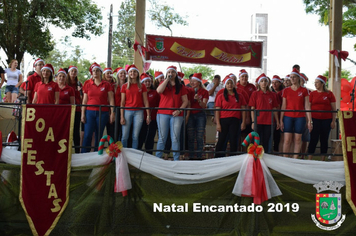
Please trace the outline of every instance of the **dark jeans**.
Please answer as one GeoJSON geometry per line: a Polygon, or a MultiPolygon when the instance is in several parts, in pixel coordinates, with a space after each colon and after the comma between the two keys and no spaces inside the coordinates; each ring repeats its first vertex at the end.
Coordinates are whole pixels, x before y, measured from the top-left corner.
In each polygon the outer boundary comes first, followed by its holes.
{"type": "Polygon", "coordinates": [[[142,149],[144,143],[145,145],[145,151],[150,154],[154,154],[153,153],[152,151],[146,151],[149,150],[153,150],[154,144],[154,140],[157,130],[157,124],[156,120],[152,120],[148,126],[146,122],[143,122],[140,133],[139,138],[139,143],[138,148],[139,150],[142,149]]]}
{"type": "Polygon", "coordinates": [[[206,116],[205,112],[198,112],[200,113],[190,114],[188,121],[187,127],[188,137],[188,148],[190,152],[189,155],[190,158],[194,158],[194,150],[198,151],[196,154],[197,158],[200,159],[202,158],[202,153],[204,146],[204,135],[206,124],[206,116]],[[195,140],[197,144],[197,148],[195,149],[195,140]]]}
{"type": "Polygon", "coordinates": [[[73,133],[73,140],[75,148],[75,153],[80,153],[80,136],[81,118],[81,113],[80,111],[76,111],[75,114],[74,128],[73,133]]]}
{"type": "Polygon", "coordinates": [[[310,134],[310,142],[308,148],[308,153],[313,154],[315,153],[316,146],[320,137],[320,144],[321,154],[325,154],[327,153],[328,145],[328,140],[331,128],[330,126],[331,124],[332,119],[316,119],[312,118],[313,122],[313,128],[310,134]]]}
{"type": "Polygon", "coordinates": [[[230,117],[226,118],[221,118],[220,120],[221,128],[221,132],[219,132],[219,135],[217,144],[215,149],[216,153],[215,157],[224,157],[226,153],[220,153],[218,152],[226,151],[227,142],[229,139],[230,147],[230,152],[236,152],[237,150],[238,145],[238,140],[241,127],[241,120],[237,118],[233,117],[230,117]]]}
{"type": "Polygon", "coordinates": [[[260,140],[260,144],[263,146],[265,154],[266,153],[268,153],[269,149],[269,145],[271,137],[271,125],[269,125],[257,124],[257,133],[259,134],[260,140]]]}

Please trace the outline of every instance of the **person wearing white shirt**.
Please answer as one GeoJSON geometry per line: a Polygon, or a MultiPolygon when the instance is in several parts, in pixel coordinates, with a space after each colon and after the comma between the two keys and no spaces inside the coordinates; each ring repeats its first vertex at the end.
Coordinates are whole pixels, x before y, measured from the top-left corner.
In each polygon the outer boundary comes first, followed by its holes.
{"type": "MultiPolygon", "coordinates": [[[[209,84],[206,89],[208,90],[209,96],[208,102],[207,104],[207,108],[209,109],[213,109],[215,105],[215,101],[216,95],[221,88],[222,90],[223,86],[221,84],[221,79],[220,75],[215,75],[213,79],[212,83],[209,84]]],[[[214,111],[210,111],[210,115],[212,116],[212,121],[214,121],[214,111]]]]}
{"type": "Polygon", "coordinates": [[[17,69],[18,63],[18,61],[14,59],[10,62],[9,66],[10,67],[5,69],[5,71],[7,78],[7,84],[5,89],[6,99],[7,97],[7,102],[11,103],[15,103],[16,100],[19,92],[19,88],[23,81],[23,77],[21,71],[17,69]]]}

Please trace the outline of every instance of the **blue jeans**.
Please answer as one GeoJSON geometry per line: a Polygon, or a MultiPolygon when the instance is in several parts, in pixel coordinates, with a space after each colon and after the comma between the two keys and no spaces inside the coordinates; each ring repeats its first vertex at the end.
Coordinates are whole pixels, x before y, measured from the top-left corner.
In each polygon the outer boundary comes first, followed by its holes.
{"type": "MultiPolygon", "coordinates": [[[[177,116],[175,117],[171,115],[163,114],[157,114],[157,118],[158,132],[159,138],[157,144],[157,150],[164,150],[166,141],[167,141],[168,133],[170,131],[171,140],[172,144],[172,150],[175,151],[179,151],[180,147],[180,137],[181,127],[183,123],[183,116],[177,116]]],[[[175,161],[179,160],[179,157],[180,153],[178,152],[173,152],[173,157],[175,161]]],[[[157,151],[156,154],[157,157],[162,158],[163,152],[161,151],[157,151]]]]}
{"type": "Polygon", "coordinates": [[[122,141],[123,147],[127,147],[131,124],[133,124],[132,139],[132,148],[137,149],[138,149],[139,137],[140,132],[143,121],[143,114],[144,114],[143,110],[125,110],[124,113],[125,123],[126,124],[122,126],[122,141]]]}
{"type": "MultiPolygon", "coordinates": [[[[91,145],[92,137],[92,136],[95,131],[95,151],[97,151],[97,148],[99,144],[99,139],[102,137],[105,126],[107,123],[109,119],[109,112],[107,111],[101,112],[101,118],[99,115],[99,111],[87,110],[86,111],[86,122],[84,125],[84,135],[83,142],[82,146],[83,146],[87,147],[91,145]],[[99,123],[100,125],[100,131],[99,128],[99,123]],[[100,136],[100,138],[97,137],[100,136]],[[98,134],[99,131],[99,136],[98,134]]],[[[85,153],[90,151],[90,148],[82,148],[81,153],[85,153]]]]}
{"type": "MultiPolygon", "coordinates": [[[[215,103],[216,102],[208,102],[207,105],[207,109],[214,109],[215,103]]],[[[209,114],[214,117],[214,115],[215,111],[209,111],[209,114]]]]}
{"type": "Polygon", "coordinates": [[[302,134],[305,128],[306,122],[306,117],[297,117],[299,118],[284,116],[283,118],[284,128],[283,132],[286,133],[293,133],[302,134]]]}
{"type": "Polygon", "coordinates": [[[197,158],[201,159],[202,157],[202,153],[204,145],[204,134],[206,126],[206,116],[205,112],[198,112],[200,113],[190,114],[187,125],[188,143],[188,148],[190,152],[189,155],[190,159],[194,157],[195,143],[196,140],[197,146],[196,150],[198,151],[196,154],[197,158]]]}

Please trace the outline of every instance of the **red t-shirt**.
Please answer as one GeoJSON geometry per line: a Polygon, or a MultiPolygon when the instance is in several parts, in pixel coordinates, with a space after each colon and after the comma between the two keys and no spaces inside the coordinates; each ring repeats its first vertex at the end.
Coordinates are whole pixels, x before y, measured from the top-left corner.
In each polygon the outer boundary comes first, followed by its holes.
{"type": "MultiPolygon", "coordinates": [[[[157,108],[159,106],[160,98],[159,94],[156,91],[156,90],[151,89],[151,90],[147,92],[148,101],[149,103],[149,107],[154,108],[152,107],[157,108]]],[[[150,113],[151,113],[151,120],[156,120],[157,113],[157,109],[152,109],[150,113]]],[[[144,117],[148,116],[147,115],[146,109],[144,112],[145,112],[144,117]]]]}
{"type": "MultiPolygon", "coordinates": [[[[225,109],[238,109],[242,107],[240,106],[246,106],[247,104],[243,96],[239,96],[239,100],[237,103],[235,96],[236,95],[228,95],[228,100],[227,102],[223,94],[221,94],[217,96],[215,102],[215,106],[216,108],[225,109]]],[[[235,117],[239,119],[243,118],[242,117],[242,115],[241,111],[220,111],[220,118],[224,118],[235,117]]]]}
{"type": "MultiPolygon", "coordinates": [[[[330,111],[332,110],[331,103],[335,103],[336,101],[334,94],[330,91],[328,92],[324,92],[312,91],[309,96],[309,100],[311,104],[311,110],[321,110],[330,111]]],[[[322,113],[312,112],[312,118],[319,119],[332,119],[332,113],[322,113]]]]}
{"type": "MultiPolygon", "coordinates": [[[[239,97],[243,97],[245,101],[247,104],[248,106],[249,97],[247,93],[247,92],[240,88],[237,88],[236,86],[236,90],[239,96],[239,97]]],[[[220,90],[219,90],[216,96],[216,97],[224,93],[224,89],[226,89],[224,88],[220,90]]]]}
{"type": "MultiPolygon", "coordinates": [[[[202,109],[202,108],[199,104],[198,100],[196,100],[194,99],[195,93],[195,89],[189,89],[188,91],[189,95],[189,97],[188,95],[191,104],[191,108],[193,108],[202,109]]],[[[203,88],[199,88],[197,91],[198,96],[202,101],[205,97],[205,99],[209,99],[209,94],[207,90],[203,88]]],[[[191,114],[195,114],[201,112],[198,110],[193,110],[192,109],[191,114]]]]}
{"type": "MultiPolygon", "coordinates": [[[[159,107],[162,108],[175,108],[171,110],[161,110],[159,109],[157,113],[160,114],[165,114],[172,115],[172,113],[176,110],[180,108],[183,102],[182,100],[182,96],[187,95],[187,91],[186,87],[182,85],[178,94],[175,94],[176,91],[175,86],[168,86],[167,84],[167,86],[163,92],[164,93],[159,94],[160,96],[160,100],[159,107]]],[[[183,116],[184,112],[180,112],[179,116],[183,116]]]]}
{"type": "Polygon", "coordinates": [[[242,89],[246,92],[247,92],[248,96],[251,97],[252,93],[257,90],[255,86],[253,84],[249,83],[246,83],[248,84],[244,86],[242,85],[238,82],[236,87],[242,89]]]}
{"type": "MultiPolygon", "coordinates": [[[[283,90],[283,96],[286,100],[286,110],[305,110],[305,97],[307,97],[308,93],[307,89],[303,87],[300,87],[295,91],[290,88],[292,87],[288,87],[283,90]]],[[[301,117],[305,117],[305,112],[285,112],[284,115],[290,117],[296,117],[294,118],[301,117]]]]}
{"type": "Polygon", "coordinates": [[[120,107],[121,107],[121,90],[120,85],[118,85],[115,92],[115,106],[120,107]]]}
{"type": "MultiPolygon", "coordinates": [[[[146,107],[144,106],[143,97],[143,93],[148,91],[145,85],[143,84],[141,84],[141,88],[139,88],[137,83],[135,84],[131,84],[128,90],[127,87],[128,83],[126,83],[122,85],[121,92],[123,94],[125,94],[125,107],[146,107]]],[[[136,109],[126,109],[129,110],[138,110],[136,109]]]]}
{"type": "MultiPolygon", "coordinates": [[[[111,91],[112,93],[112,88],[110,84],[107,82],[102,80],[100,84],[98,85],[95,84],[93,79],[92,79],[85,81],[83,89],[84,93],[87,94],[88,99],[87,101],[87,105],[105,105],[109,105],[108,97],[108,93],[111,91]]],[[[87,108],[87,110],[90,110],[99,111],[99,107],[89,106],[87,108]]],[[[109,111],[109,107],[102,107],[102,111],[109,111]]]]}
{"type": "MultiPolygon", "coordinates": [[[[276,93],[268,91],[265,94],[264,92],[260,90],[261,91],[254,91],[251,95],[248,106],[253,107],[257,110],[261,109],[262,110],[267,110],[267,109],[271,110],[278,107],[278,104],[276,98],[276,93]]],[[[260,111],[258,116],[257,117],[257,124],[270,125],[272,124],[271,119],[272,112],[264,111],[260,111]]]]}
{"type": "MultiPolygon", "coordinates": [[[[82,104],[82,101],[80,91],[78,90],[78,86],[83,87],[81,83],[78,80],[78,83],[69,84],[68,86],[72,88],[73,88],[75,99],[75,104],[78,105],[82,104]]],[[[81,111],[81,107],[80,106],[76,106],[76,111],[81,111]]]]}
{"type": "MultiPolygon", "coordinates": [[[[31,91],[31,93],[29,97],[29,103],[32,103],[34,95],[34,93],[35,85],[39,82],[41,82],[41,76],[39,75],[35,72],[35,73],[28,77],[27,79],[28,83],[27,88],[28,91],[31,91]]],[[[23,89],[26,90],[26,87],[23,89]]]]}
{"type": "Polygon", "coordinates": [[[70,97],[75,97],[75,93],[73,88],[67,85],[63,88],[64,89],[59,88],[59,104],[71,104],[70,101],[70,97]]]}
{"type": "Polygon", "coordinates": [[[37,94],[37,104],[55,104],[55,92],[59,92],[59,89],[58,84],[53,81],[50,82],[46,84],[42,82],[37,83],[34,90],[37,94]]]}

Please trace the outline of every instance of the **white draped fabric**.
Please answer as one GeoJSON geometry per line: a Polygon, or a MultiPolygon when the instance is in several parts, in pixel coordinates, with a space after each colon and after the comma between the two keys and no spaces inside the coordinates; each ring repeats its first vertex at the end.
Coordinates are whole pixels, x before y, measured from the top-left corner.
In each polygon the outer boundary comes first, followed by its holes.
{"type": "MultiPolygon", "coordinates": [[[[240,171],[243,163],[249,154],[245,154],[222,158],[209,159],[201,161],[171,161],[163,160],[139,150],[127,148],[123,148],[123,155],[126,156],[128,163],[140,170],[146,172],[171,183],[181,185],[202,183],[211,181],[236,173],[240,171]]],[[[286,158],[268,154],[264,154],[261,160],[265,163],[262,163],[264,171],[269,168],[303,183],[310,184],[315,184],[322,181],[329,180],[345,183],[344,164],[342,161],[325,162],[321,161],[305,160],[286,158]]],[[[77,167],[103,165],[109,159],[105,151],[103,156],[96,153],[76,154],[72,154],[72,167],[77,167]]],[[[21,153],[16,150],[4,148],[0,160],[8,164],[21,165],[21,153]]],[[[268,181],[274,182],[273,177],[268,175],[268,181]]]]}

